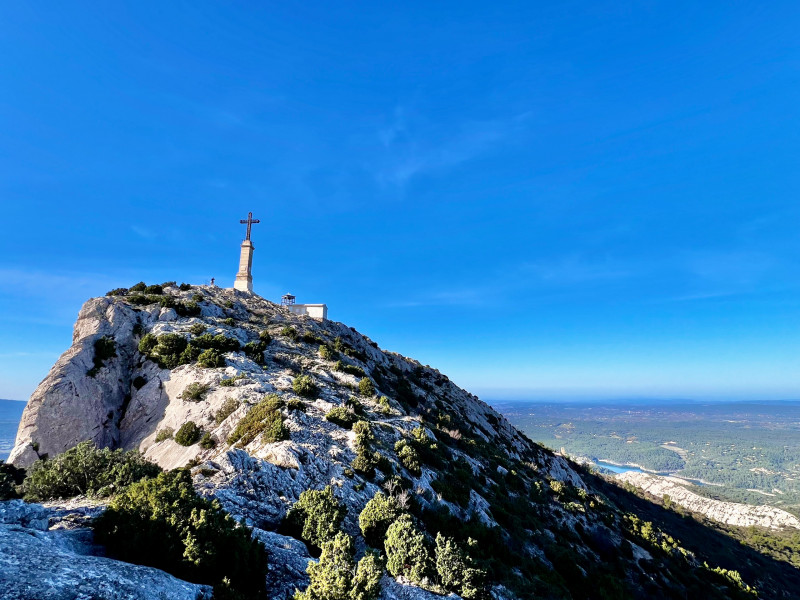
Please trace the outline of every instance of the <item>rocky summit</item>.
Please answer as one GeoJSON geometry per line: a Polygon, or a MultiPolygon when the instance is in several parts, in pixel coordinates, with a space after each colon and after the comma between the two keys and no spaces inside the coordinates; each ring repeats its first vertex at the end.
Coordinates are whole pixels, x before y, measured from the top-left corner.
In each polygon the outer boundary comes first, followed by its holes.
{"type": "MultiPolygon", "coordinates": [[[[380,347],[375,342],[342,323],[299,316],[254,294],[208,286],[141,285],[87,301],[80,311],[71,344],[28,401],[9,462],[29,471],[88,440],[99,448],[136,450],[165,470],[188,469],[196,493],[214,500],[263,544],[267,554],[266,598],[288,598],[308,588],[306,597],[408,599],[459,598],[740,598],[797,596],[753,555],[745,559],[718,550],[718,544],[687,546],[653,521],[640,518],[627,492],[527,439],[497,412],[433,368],[380,347]],[[315,565],[327,565],[336,545],[352,548],[353,560],[374,556],[380,584],[363,591],[311,585],[315,565]],[[330,540],[312,536],[291,523],[286,514],[302,506],[308,490],[329,493],[344,512],[330,540]],[[365,506],[391,505],[392,521],[377,534],[366,526],[365,506]]],[[[96,497],[39,504],[11,500],[0,504],[0,579],[6,598],[210,598],[214,582],[180,579],[183,574],[123,561],[92,538],[93,524],[116,492],[112,489],[96,497]]],[[[344,561],[345,581],[357,581],[362,570],[344,561]]]]}

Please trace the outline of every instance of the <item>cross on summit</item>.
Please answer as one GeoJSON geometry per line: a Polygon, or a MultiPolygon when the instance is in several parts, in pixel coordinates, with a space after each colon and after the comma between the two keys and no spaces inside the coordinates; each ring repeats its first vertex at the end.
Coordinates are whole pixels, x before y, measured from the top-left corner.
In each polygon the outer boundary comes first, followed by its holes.
{"type": "Polygon", "coordinates": [[[260,220],[252,218],[252,212],[249,212],[247,220],[240,220],[240,224],[247,224],[247,229],[246,236],[245,240],[250,240],[251,230],[251,225],[254,224],[260,223],[260,220]]]}
{"type": "Polygon", "coordinates": [[[234,286],[235,289],[249,293],[253,292],[252,276],[251,271],[254,247],[250,239],[251,235],[251,225],[261,221],[252,218],[252,212],[249,211],[247,220],[240,220],[240,224],[247,224],[246,238],[241,245],[241,249],[239,269],[236,275],[234,286]]]}

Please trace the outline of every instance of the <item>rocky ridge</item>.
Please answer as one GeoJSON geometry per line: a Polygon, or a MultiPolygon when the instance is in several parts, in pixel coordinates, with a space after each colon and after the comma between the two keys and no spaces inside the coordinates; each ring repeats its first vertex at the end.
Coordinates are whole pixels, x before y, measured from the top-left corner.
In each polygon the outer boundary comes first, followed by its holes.
{"type": "MultiPolygon", "coordinates": [[[[247,523],[267,548],[270,558],[268,584],[273,598],[284,598],[308,583],[305,568],[311,557],[304,543],[280,532],[286,512],[303,491],[330,485],[348,510],[341,529],[361,540],[357,515],[378,490],[405,495],[422,520],[457,519],[497,541],[483,552],[507,557],[490,565],[487,593],[497,600],[543,595],[554,598],[591,597],[599,584],[641,597],[662,597],[652,590],[682,590],[685,595],[707,575],[693,554],[661,550],[660,534],[645,534],[585,483],[581,468],[529,441],[488,405],[456,385],[437,370],[383,349],[347,325],[295,315],[258,296],[209,286],[169,287],[148,297],[123,293],[89,300],[80,311],[70,348],[62,355],[27,404],[9,462],[21,467],[60,453],[87,439],[100,446],[138,450],[165,469],[190,465],[197,492],[218,499],[228,512],[247,523]],[[277,395],[286,439],[266,440],[264,436],[235,440],[230,436],[266,394],[277,395]],[[371,473],[353,470],[359,450],[355,432],[330,416],[335,412],[368,421],[383,466],[371,473]],[[401,458],[397,448],[415,437],[437,451],[415,468],[401,458]],[[147,335],[151,341],[181,338],[181,360],[168,364],[143,343],[147,335]],[[185,347],[212,343],[225,345],[220,365],[205,366],[185,347]],[[192,421],[211,443],[180,445],[173,434],[192,421]],[[313,382],[312,393],[296,392],[301,376],[313,382]],[[409,485],[403,492],[389,476],[392,472],[409,485]]],[[[431,599],[436,594],[409,582],[384,576],[382,599],[431,599]]],[[[714,577],[712,598],[738,597],[736,587],[714,577]]],[[[170,597],[171,581],[148,582],[152,597],[170,597]]],[[[58,555],[64,546],[41,537],[36,535],[58,555]]],[[[9,542],[7,560],[19,560],[19,551],[9,542]]],[[[25,573],[7,585],[25,587],[25,573]]]]}
{"type": "Polygon", "coordinates": [[[704,515],[710,519],[721,523],[743,527],[758,526],[773,529],[795,528],[800,530],[800,520],[790,513],[774,507],[749,505],[706,498],[694,493],[685,486],[688,484],[677,478],[671,478],[630,471],[616,476],[619,481],[633,485],[654,496],[661,498],[666,495],[673,502],[693,512],[704,515]]]}

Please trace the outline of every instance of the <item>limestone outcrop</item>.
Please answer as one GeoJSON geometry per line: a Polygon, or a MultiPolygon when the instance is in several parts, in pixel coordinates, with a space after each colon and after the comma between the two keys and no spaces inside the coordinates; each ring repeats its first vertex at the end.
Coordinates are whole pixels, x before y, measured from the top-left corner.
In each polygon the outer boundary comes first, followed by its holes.
{"type": "Polygon", "coordinates": [[[616,479],[624,483],[628,483],[658,498],[669,497],[672,502],[692,512],[701,514],[712,520],[725,524],[743,527],[758,526],[773,529],[782,529],[789,528],[800,529],[800,520],[790,513],[774,507],[749,505],[712,499],[694,493],[686,487],[687,483],[681,483],[678,479],[630,471],[616,476],[616,479]]]}
{"type": "MultiPolygon", "coordinates": [[[[167,287],[149,295],[128,293],[89,300],[80,311],[70,348],[59,359],[27,404],[9,462],[25,468],[47,455],[54,456],[87,439],[109,448],[137,449],[165,469],[189,467],[197,493],[219,500],[225,510],[251,527],[268,551],[269,566],[267,582],[272,598],[285,598],[307,585],[310,548],[281,529],[288,510],[304,491],[329,486],[347,511],[341,528],[355,538],[359,556],[367,550],[357,517],[379,489],[438,528],[426,531],[432,546],[439,526],[472,528],[493,541],[487,544],[529,570],[508,569],[501,580],[488,582],[486,593],[498,600],[513,600],[532,581],[546,591],[553,580],[554,597],[568,597],[567,588],[578,578],[604,570],[609,556],[624,556],[626,585],[639,593],[652,585],[674,586],[676,578],[655,580],[647,570],[651,554],[630,539],[624,520],[583,478],[580,468],[527,439],[496,411],[431,367],[379,347],[373,341],[344,324],[302,316],[252,294],[209,286],[167,287]],[[280,435],[262,436],[260,407],[278,417],[280,435]],[[367,421],[368,449],[351,426],[357,420],[367,421]],[[178,435],[182,430],[200,432],[190,440],[178,435]],[[374,466],[357,468],[358,457],[374,466]],[[569,576],[551,573],[569,568],[569,576]]],[[[208,590],[158,571],[105,559],[91,543],[90,522],[103,506],[44,506],[8,504],[6,522],[0,517],[0,569],[13,598],[177,598],[203,596],[208,590]],[[27,592],[24,585],[36,570],[43,576],[27,592]],[[36,553],[37,559],[25,566],[24,555],[36,553]],[[75,588],[84,596],[62,592],[75,588]]],[[[384,576],[382,600],[430,600],[445,588],[429,580],[422,586],[384,576]]],[[[661,555],[661,572],[675,572],[699,564],[688,552],[679,567],[661,555]]]]}

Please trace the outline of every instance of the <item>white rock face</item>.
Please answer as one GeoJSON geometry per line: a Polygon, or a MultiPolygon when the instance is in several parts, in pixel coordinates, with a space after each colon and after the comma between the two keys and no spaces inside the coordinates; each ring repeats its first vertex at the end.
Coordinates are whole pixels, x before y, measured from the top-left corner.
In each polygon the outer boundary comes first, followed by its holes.
{"type": "Polygon", "coordinates": [[[699,513],[717,522],[743,527],[757,526],[775,529],[791,528],[800,529],[800,521],[794,515],[774,507],[754,506],[738,503],[720,501],[699,496],[672,479],[649,474],[629,471],[616,476],[617,480],[631,484],[658,498],[668,495],[673,502],[693,512],[699,513]]]}
{"type": "MultiPolygon", "coordinates": [[[[380,472],[373,481],[354,474],[351,468],[355,454],[355,433],[324,419],[332,408],[345,406],[355,395],[360,377],[335,370],[335,360],[324,360],[318,353],[321,341],[332,346],[338,338],[343,346],[337,359],[372,376],[378,396],[358,399],[387,460],[410,481],[418,503],[446,505],[453,514],[465,519],[472,512],[485,523],[494,526],[488,502],[473,490],[467,509],[445,502],[432,487],[438,474],[426,467],[418,477],[406,471],[389,449],[423,421],[417,412],[401,408],[386,381],[403,381],[419,409],[454,417],[450,436],[461,437],[460,427],[496,448],[504,448],[511,458],[538,456],[534,467],[541,475],[585,488],[584,482],[564,459],[541,452],[495,411],[433,369],[397,354],[386,352],[344,324],[296,315],[255,295],[201,286],[186,292],[169,289],[175,301],[188,302],[199,293],[200,316],[182,317],[172,308],[134,306],[119,298],[99,298],[88,301],[80,312],[71,345],[35,391],[24,412],[10,461],[17,466],[29,466],[41,455],[56,455],[87,439],[101,446],[139,450],[166,470],[191,464],[196,490],[217,500],[236,518],[245,520],[265,544],[271,559],[268,580],[273,597],[283,597],[308,584],[305,569],[310,558],[304,543],[275,533],[288,510],[303,491],[331,486],[348,511],[342,526],[345,532],[358,536],[358,514],[382,483],[380,472]],[[145,331],[158,335],[177,332],[191,342],[202,324],[206,333],[235,339],[243,346],[268,332],[273,340],[259,359],[242,351],[225,353],[225,368],[200,368],[196,362],[164,370],[139,352],[138,345],[145,331]],[[281,411],[290,439],[270,444],[258,436],[242,447],[226,443],[232,431],[263,397],[276,392],[285,403],[281,411]],[[216,447],[182,446],[168,436],[190,420],[212,437],[216,447]],[[92,378],[86,374],[94,365],[94,342],[103,336],[114,340],[117,357],[107,359],[92,378]],[[314,399],[298,397],[291,386],[300,373],[310,374],[320,391],[314,399]],[[181,397],[193,383],[207,386],[206,392],[196,401],[181,397]],[[233,402],[235,408],[226,418],[219,410],[233,402]],[[283,329],[293,326],[303,337],[284,334],[283,329]],[[382,393],[393,397],[388,405],[377,400],[382,393]]],[[[121,570],[117,578],[110,574],[113,564],[60,547],[53,553],[53,581],[72,586],[68,564],[102,573],[121,591],[136,571],[121,570]]],[[[417,587],[387,578],[383,599],[427,599],[435,596],[417,587]]],[[[477,477],[500,481],[509,473],[504,468],[483,472],[485,465],[467,454],[463,455],[477,477]]],[[[28,541],[40,555],[52,540],[52,532],[40,532],[28,541]]],[[[155,588],[184,584],[146,572],[142,573],[155,588]]],[[[5,534],[9,547],[23,538],[11,530],[5,534]]],[[[186,594],[197,590],[187,583],[186,594]]],[[[38,567],[48,573],[45,560],[38,567]]]]}
{"type": "MultiPolygon", "coordinates": [[[[91,530],[83,528],[58,527],[63,522],[52,509],[19,501],[0,502],[0,596],[5,600],[74,600],[92,599],[115,600],[147,600],[158,599],[181,600],[211,600],[210,587],[186,582],[157,569],[127,563],[95,555],[100,549],[92,544],[91,530]],[[56,521],[52,526],[48,526],[48,520],[56,521]]],[[[65,518],[71,512],[67,509],[60,517],[65,518]]]]}

